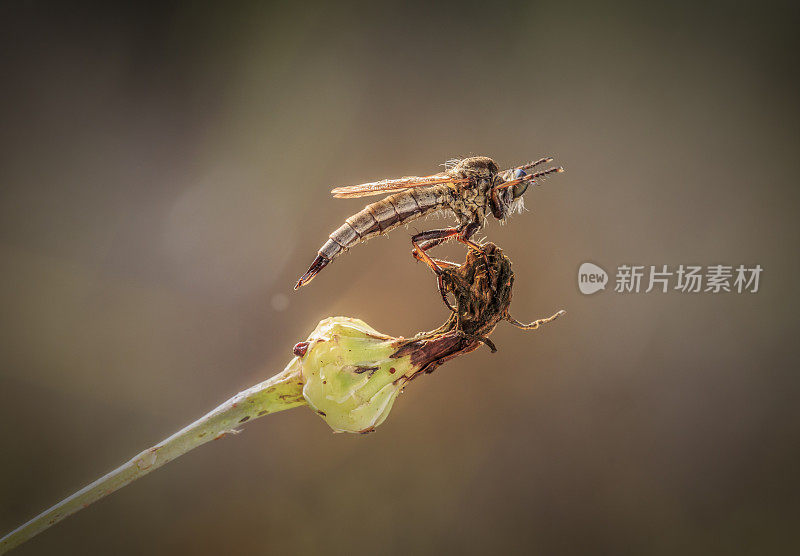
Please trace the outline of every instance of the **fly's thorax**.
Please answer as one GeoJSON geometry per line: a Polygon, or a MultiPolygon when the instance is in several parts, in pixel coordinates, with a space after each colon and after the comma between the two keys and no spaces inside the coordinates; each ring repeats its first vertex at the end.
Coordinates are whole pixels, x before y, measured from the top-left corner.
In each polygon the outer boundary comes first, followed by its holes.
{"type": "Polygon", "coordinates": [[[491,180],[484,178],[473,179],[471,181],[461,185],[454,191],[449,204],[459,221],[462,225],[472,222],[481,222],[489,212],[489,192],[491,188],[491,180]]]}
{"type": "Polygon", "coordinates": [[[462,224],[470,222],[481,222],[490,211],[489,202],[489,194],[498,172],[498,168],[492,159],[485,157],[470,157],[462,160],[449,169],[448,173],[457,179],[468,179],[466,183],[459,184],[452,203],[452,209],[462,224]]]}
{"type": "Polygon", "coordinates": [[[461,159],[450,168],[449,172],[460,177],[489,178],[498,173],[498,166],[491,158],[483,156],[477,156],[461,159]]]}

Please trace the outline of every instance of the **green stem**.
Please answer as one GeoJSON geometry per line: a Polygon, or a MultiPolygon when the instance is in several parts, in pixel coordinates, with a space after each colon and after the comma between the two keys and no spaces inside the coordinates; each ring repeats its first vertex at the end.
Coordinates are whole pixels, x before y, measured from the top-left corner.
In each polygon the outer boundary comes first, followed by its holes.
{"type": "Polygon", "coordinates": [[[296,357],[282,372],[267,380],[239,393],[204,416],[171,436],[139,454],[124,464],[45,511],[0,539],[0,555],[5,553],[70,515],[195,448],[230,433],[237,432],[236,427],[262,416],[306,404],[302,393],[303,383],[299,361],[296,357]]]}

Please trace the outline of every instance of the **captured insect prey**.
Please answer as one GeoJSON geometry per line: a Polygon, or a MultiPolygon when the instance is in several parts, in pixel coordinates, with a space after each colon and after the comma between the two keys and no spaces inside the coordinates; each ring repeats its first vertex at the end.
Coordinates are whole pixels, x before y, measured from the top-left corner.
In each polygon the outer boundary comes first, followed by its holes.
{"type": "Polygon", "coordinates": [[[414,258],[424,261],[438,274],[447,263],[430,257],[426,251],[451,239],[455,239],[472,249],[480,251],[480,247],[470,239],[483,225],[489,213],[502,221],[512,214],[523,209],[523,195],[530,184],[536,184],[546,175],[564,171],[560,166],[533,172],[527,172],[553,160],[548,157],[500,172],[495,162],[489,157],[479,156],[462,159],[449,164],[445,172],[425,177],[404,177],[332,189],[332,195],[337,198],[360,197],[395,192],[381,200],[370,204],[356,214],[346,219],[345,223],[332,233],[307,271],[296,283],[295,290],[309,282],[327,265],[341,253],[360,243],[427,215],[440,211],[455,218],[458,223],[455,227],[425,231],[411,237],[414,258]]]}

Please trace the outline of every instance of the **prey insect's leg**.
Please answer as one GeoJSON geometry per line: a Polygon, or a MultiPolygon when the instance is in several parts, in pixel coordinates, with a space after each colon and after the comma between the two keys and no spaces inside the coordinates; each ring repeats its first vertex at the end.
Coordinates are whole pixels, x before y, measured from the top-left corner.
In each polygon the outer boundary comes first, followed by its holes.
{"type": "Polygon", "coordinates": [[[482,343],[488,347],[491,351],[491,353],[496,353],[497,349],[494,343],[487,337],[476,335],[463,334],[463,337],[469,340],[477,341],[482,343]]]}
{"type": "Polygon", "coordinates": [[[562,309],[557,312],[549,317],[543,319],[539,319],[533,322],[528,324],[524,324],[518,321],[509,315],[506,315],[506,320],[516,327],[525,330],[533,330],[538,329],[540,325],[545,324],[551,322],[560,316],[567,312],[562,309]]]}
{"type": "Polygon", "coordinates": [[[480,227],[480,224],[473,222],[462,227],[457,237],[458,241],[466,245],[470,248],[480,253],[485,263],[487,272],[490,278],[491,287],[494,288],[494,275],[487,255],[482,247],[470,239],[480,227]]]}
{"type": "Polygon", "coordinates": [[[437,275],[437,287],[439,292],[446,307],[453,313],[457,313],[456,309],[450,302],[447,297],[447,291],[446,291],[443,279],[443,275],[437,275]]]}

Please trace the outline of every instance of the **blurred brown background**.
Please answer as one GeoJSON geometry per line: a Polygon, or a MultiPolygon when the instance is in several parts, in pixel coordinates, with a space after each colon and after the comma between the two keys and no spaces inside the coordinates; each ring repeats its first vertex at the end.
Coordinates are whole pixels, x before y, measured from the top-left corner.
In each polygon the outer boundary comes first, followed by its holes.
{"type": "MultiPolygon", "coordinates": [[[[293,345],[327,315],[358,316],[386,333],[405,335],[437,326],[446,316],[429,273],[409,258],[409,232],[439,225],[428,221],[361,246],[337,261],[299,293],[290,290],[328,234],[363,203],[331,199],[329,188],[386,177],[434,173],[447,158],[487,153],[505,167],[551,153],[568,171],[526,194],[529,211],[502,228],[492,220],[483,233],[506,249],[517,269],[514,316],[528,321],[566,307],[568,316],[534,333],[501,326],[494,335],[500,353],[480,349],[411,384],[376,435],[334,435],[312,411],[296,410],[259,420],[240,435],[202,448],[75,516],[18,549],[22,554],[364,554],[530,552],[545,554],[796,554],[800,460],[797,365],[798,189],[797,19],[789,4],[602,5],[597,3],[331,4],[289,3],[84,10],[17,1],[0,6],[0,266],[0,531],[5,532],[204,413],[229,396],[283,368],[293,345]],[[613,270],[619,264],[760,264],[765,268],[758,294],[579,294],[576,267],[587,259],[613,270]]],[[[452,245],[442,254],[463,257],[452,245]]]]}

